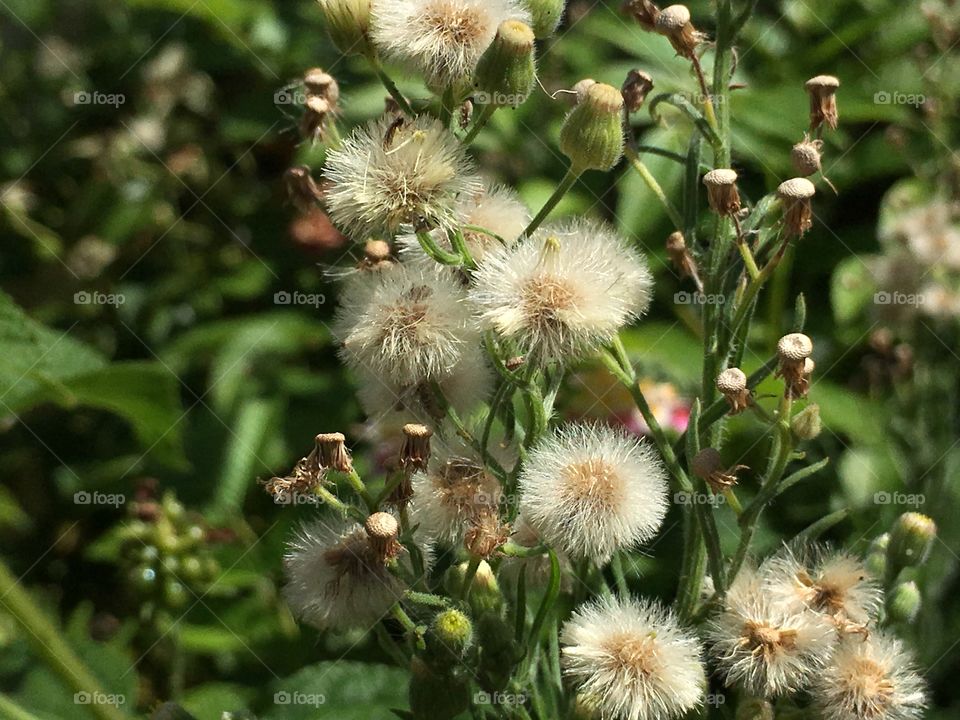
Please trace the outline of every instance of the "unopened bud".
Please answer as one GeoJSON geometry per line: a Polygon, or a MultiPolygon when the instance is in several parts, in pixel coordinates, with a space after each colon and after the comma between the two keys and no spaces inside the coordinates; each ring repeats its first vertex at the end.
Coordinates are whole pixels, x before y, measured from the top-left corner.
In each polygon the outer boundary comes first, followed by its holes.
{"type": "Polygon", "coordinates": [[[586,91],[582,100],[568,115],[561,129],[560,149],[570,159],[575,173],[591,169],[607,171],[613,168],[621,158],[624,147],[624,140],[621,114],[624,103],[623,97],[618,89],[604,83],[595,83],[586,91]]]}
{"type": "Polygon", "coordinates": [[[439,612],[431,624],[426,638],[428,651],[453,659],[460,659],[471,645],[473,640],[473,626],[469,617],[461,611],[454,609],[450,609],[439,612]]]}
{"type": "Polygon", "coordinates": [[[888,551],[888,561],[896,568],[912,567],[922,565],[926,560],[937,534],[936,525],[932,519],[925,515],[915,512],[908,512],[900,516],[891,529],[888,551]]]}
{"type": "Polygon", "coordinates": [[[371,0],[318,0],[320,7],[325,18],[328,32],[335,46],[344,54],[364,54],[370,49],[370,45],[368,36],[371,19],[371,0]]]}
{"type": "Polygon", "coordinates": [[[637,112],[642,106],[647,96],[654,86],[654,81],[650,75],[637,69],[634,69],[629,71],[621,89],[625,105],[629,113],[637,112]]]}
{"type": "Polygon", "coordinates": [[[822,424],[819,405],[812,403],[794,416],[791,422],[791,430],[795,438],[802,441],[809,441],[814,439],[819,436],[822,430],[822,424]]]}
{"type": "Polygon", "coordinates": [[[495,104],[515,107],[523,103],[532,90],[536,76],[534,60],[534,51],[535,39],[533,31],[527,24],[517,20],[508,20],[501,23],[493,41],[479,61],[475,75],[477,88],[490,95],[490,101],[495,104]]]}
{"type": "Polygon", "coordinates": [[[919,588],[914,581],[908,581],[897,585],[889,594],[887,598],[887,607],[888,617],[895,622],[912,623],[918,615],[921,608],[922,600],[919,588]]]}
{"type": "Polygon", "coordinates": [[[555,33],[559,25],[563,15],[566,0],[525,0],[525,4],[531,14],[533,30],[537,39],[545,39],[555,33]]]}
{"type": "Polygon", "coordinates": [[[873,540],[867,553],[866,557],[865,566],[870,574],[876,577],[882,578],[886,575],[887,557],[887,553],[890,537],[889,533],[884,533],[873,540]]]}

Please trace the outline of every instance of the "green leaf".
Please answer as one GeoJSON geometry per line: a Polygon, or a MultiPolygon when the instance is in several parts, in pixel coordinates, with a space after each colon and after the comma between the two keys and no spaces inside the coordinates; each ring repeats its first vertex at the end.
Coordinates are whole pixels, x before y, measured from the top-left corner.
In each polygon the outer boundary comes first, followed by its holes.
{"type": "Polygon", "coordinates": [[[394,720],[393,708],[407,708],[408,673],[396,668],[343,661],[320,663],[306,668],[287,678],[273,684],[273,708],[262,716],[265,720],[394,720]]]}
{"type": "Polygon", "coordinates": [[[231,713],[236,716],[240,713],[245,713],[252,694],[249,688],[238,685],[226,683],[207,683],[186,693],[181,702],[183,709],[198,718],[219,718],[226,713],[231,713]]]}

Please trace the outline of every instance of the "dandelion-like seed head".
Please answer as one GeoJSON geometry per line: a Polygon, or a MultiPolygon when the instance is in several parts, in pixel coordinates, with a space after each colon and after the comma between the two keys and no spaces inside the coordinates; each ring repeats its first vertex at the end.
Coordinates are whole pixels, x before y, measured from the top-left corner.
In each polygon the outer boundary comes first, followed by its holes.
{"type": "Polygon", "coordinates": [[[916,720],[922,717],[926,702],[925,684],[914,668],[913,661],[898,639],[884,633],[874,632],[867,638],[852,636],[842,642],[828,668],[821,674],[812,692],[820,716],[825,720],[916,720]]]}
{"type": "Polygon", "coordinates": [[[452,227],[457,219],[456,206],[461,197],[478,192],[481,187],[463,147],[441,122],[428,116],[420,116],[411,121],[401,117],[383,118],[357,130],[343,141],[340,147],[329,152],[326,167],[326,177],[332,184],[325,198],[331,218],[340,229],[358,239],[381,232],[393,235],[404,223],[419,228],[452,227]]]}
{"type": "Polygon", "coordinates": [[[602,718],[614,720],[666,720],[680,717],[702,703],[706,684],[700,646],[693,634],[683,629],[672,614],[655,603],[630,599],[607,598],[579,607],[561,630],[562,662],[565,674],[577,685],[580,699],[588,707],[597,710],[602,718]]]}
{"type": "Polygon", "coordinates": [[[377,0],[374,5],[373,41],[388,57],[411,66],[422,74],[431,88],[463,87],[469,82],[481,56],[493,40],[501,23],[513,19],[531,23],[530,14],[519,0],[377,0]]]}
{"type": "Polygon", "coordinates": [[[757,697],[774,697],[805,688],[823,668],[831,656],[837,638],[830,618],[804,609],[797,611],[773,601],[764,591],[764,578],[753,569],[743,569],[726,595],[723,608],[711,625],[712,652],[728,686],[739,686],[757,697]]]}
{"type": "Polygon", "coordinates": [[[598,563],[605,563],[618,549],[633,547],[652,538],[659,528],[667,511],[667,480],[661,461],[647,445],[620,430],[604,426],[575,424],[566,426],[542,440],[533,448],[520,476],[521,508],[525,517],[548,544],[575,558],[589,558],[598,563]]]}
{"type": "Polygon", "coordinates": [[[514,246],[495,248],[480,263],[471,297],[479,307],[482,324],[515,341],[526,361],[543,365],[553,362],[568,362],[612,339],[619,329],[644,313],[651,297],[652,278],[644,258],[630,247],[610,228],[592,221],[578,220],[542,229],[531,238],[514,246]]]}
{"type": "Polygon", "coordinates": [[[471,530],[483,532],[491,521],[499,526],[499,506],[501,495],[500,484],[479,464],[465,458],[453,457],[436,462],[427,472],[417,472],[412,479],[414,497],[413,514],[414,521],[426,535],[448,542],[456,542],[471,530]]]}
{"type": "Polygon", "coordinates": [[[377,273],[365,273],[352,276],[344,291],[334,330],[343,347],[343,354],[348,364],[360,372],[372,373],[400,386],[413,386],[447,377],[462,359],[465,348],[476,343],[478,337],[462,290],[452,278],[422,271],[401,264],[377,273]]]}

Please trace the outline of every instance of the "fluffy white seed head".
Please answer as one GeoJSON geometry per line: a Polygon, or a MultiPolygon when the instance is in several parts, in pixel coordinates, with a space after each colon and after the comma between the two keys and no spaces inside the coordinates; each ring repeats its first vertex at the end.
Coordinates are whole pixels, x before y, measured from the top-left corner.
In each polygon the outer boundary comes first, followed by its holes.
{"type": "Polygon", "coordinates": [[[498,516],[501,493],[500,484],[478,463],[462,457],[447,457],[434,460],[427,472],[416,472],[412,479],[414,498],[412,508],[412,521],[425,535],[447,543],[455,543],[461,540],[469,526],[478,522],[488,515],[498,516]]]}
{"type": "Polygon", "coordinates": [[[500,247],[487,254],[479,265],[471,298],[479,307],[482,324],[517,343],[518,349],[528,361],[543,365],[553,362],[569,362],[613,338],[619,329],[644,313],[650,302],[652,277],[644,257],[630,247],[613,229],[595,221],[575,220],[547,227],[513,247],[500,247]]]}
{"type": "Polygon", "coordinates": [[[867,570],[862,561],[852,555],[842,552],[832,552],[822,546],[807,546],[795,550],[785,547],[765,564],[765,585],[774,603],[782,604],[795,611],[807,609],[830,616],[842,627],[852,624],[864,625],[875,619],[882,602],[882,591],[878,583],[867,570]]]}
{"type": "Polygon", "coordinates": [[[501,23],[511,19],[532,22],[528,12],[518,0],[376,0],[374,4],[373,40],[380,50],[390,58],[411,66],[422,74],[433,89],[465,85],[471,78],[481,56],[493,40],[501,23]]]}
{"type": "Polygon", "coordinates": [[[631,548],[652,538],[659,528],[667,511],[667,478],[661,460],[648,445],[618,429],[599,425],[570,424],[543,439],[532,449],[519,478],[522,513],[547,544],[575,558],[588,558],[598,563],[605,563],[619,549],[631,548]]]}
{"type": "Polygon", "coordinates": [[[356,523],[338,519],[316,520],[302,527],[288,545],[284,561],[287,582],[283,593],[294,615],[303,622],[319,629],[365,627],[377,622],[401,597],[405,589],[404,584],[389,572],[377,558],[363,527],[356,523]]]}
{"type": "Polygon", "coordinates": [[[774,601],[765,591],[764,577],[755,570],[745,568],[740,573],[726,595],[723,609],[713,621],[710,628],[711,651],[728,686],[739,686],[756,697],[771,698],[803,689],[820,673],[831,656],[836,640],[834,626],[828,617],[804,609],[798,612],[774,601]]]}
{"type": "Polygon", "coordinates": [[[359,240],[365,240],[367,235],[382,232],[393,234],[404,224],[420,227],[451,227],[456,219],[456,206],[461,197],[477,193],[482,186],[473,173],[474,169],[459,141],[437,120],[428,116],[420,116],[413,120],[384,118],[357,129],[339,147],[328,153],[325,176],[332,184],[325,197],[330,216],[339,229],[359,240]]]}
{"type": "Polygon", "coordinates": [[[599,711],[600,717],[611,720],[667,720],[680,717],[702,704],[706,682],[699,643],[693,634],[683,629],[672,614],[655,603],[630,599],[605,598],[579,607],[561,630],[562,662],[565,674],[573,680],[584,704],[599,711]]]}
{"type": "Polygon", "coordinates": [[[917,673],[911,658],[898,639],[886,634],[874,632],[867,638],[852,635],[842,642],[829,666],[820,676],[812,692],[820,716],[824,720],[917,720],[923,716],[927,702],[924,682],[917,673]]]}
{"type": "Polygon", "coordinates": [[[396,265],[379,273],[362,273],[352,276],[344,288],[334,330],[342,345],[344,358],[353,369],[383,378],[386,383],[405,388],[448,377],[463,359],[465,348],[476,346],[478,337],[462,288],[449,276],[443,276],[402,265],[396,265]]]}
{"type": "MultiPolygon", "coordinates": [[[[464,226],[474,226],[485,229],[512,245],[516,242],[530,221],[530,212],[514,191],[506,187],[486,185],[480,192],[464,196],[457,205],[456,212],[459,226],[463,229],[464,241],[474,260],[480,262],[490,250],[497,248],[500,244],[499,240],[491,235],[468,229],[464,226]]],[[[407,234],[399,237],[397,241],[402,261],[422,264],[433,268],[444,269],[424,253],[415,235],[407,234]]],[[[451,250],[452,246],[446,234],[441,231],[433,231],[433,238],[442,249],[451,250]]]]}

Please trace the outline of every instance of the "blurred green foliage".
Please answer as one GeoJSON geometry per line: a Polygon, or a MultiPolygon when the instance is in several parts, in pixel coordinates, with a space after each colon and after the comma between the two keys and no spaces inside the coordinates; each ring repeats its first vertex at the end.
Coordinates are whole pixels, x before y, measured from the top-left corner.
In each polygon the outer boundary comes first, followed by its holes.
{"type": "MultiPolygon", "coordinates": [[[[145,712],[174,695],[197,718],[218,718],[223,710],[254,711],[262,718],[385,718],[405,703],[402,672],[353,661],[387,662],[378,648],[350,637],[318,639],[297,629],[277,595],[283,538],[311,509],[275,507],[253,482],[286,468],[321,430],[342,429],[358,440],[357,461],[369,463],[369,439],[327,331],[336,293],[326,269],[353,264],[359,254],[319,221],[298,220],[285,198],[281,173],[296,162],[318,166],[323,150],[298,138],[298,107],[282,103],[283,93],[308,67],[323,66],[340,80],[344,126],[379,115],[385,95],[357,58],[341,59],[327,41],[312,2],[193,0],[6,0],[0,4],[0,231],[5,237],[0,262],[0,418],[0,529],[5,557],[109,691],[126,696],[126,710],[145,712]],[[165,623],[142,623],[110,537],[131,522],[132,500],[148,478],[175,494],[220,538],[212,547],[224,574],[165,623]],[[75,492],[123,493],[128,508],[76,503],[75,492]],[[277,704],[277,692],[324,695],[323,705],[277,704]],[[276,293],[322,295],[315,306],[284,305],[276,293]]],[[[957,319],[891,323],[869,312],[875,280],[859,255],[878,253],[877,226],[883,196],[901,177],[918,176],[941,194],[956,198],[957,97],[956,8],[882,0],[786,0],[759,4],[739,52],[732,109],[736,127],[734,161],[745,194],[755,201],[790,174],[789,150],[808,124],[803,80],[824,71],[842,77],[840,131],[827,137],[824,169],[840,194],[819,198],[816,223],[764,302],[745,366],[758,367],[791,320],[794,295],[805,294],[809,332],[825,351],[815,392],[827,430],[809,454],[834,459],[826,470],[782,497],[759,537],[767,548],[834,510],[851,507],[850,517],[830,532],[830,540],[862,549],[905,508],[875,503],[876,492],[921,493],[942,534],[930,563],[916,573],[925,601],[918,621],[905,628],[935,689],[935,718],[955,718],[960,702],[951,671],[958,664],[960,526],[950,517],[960,498],[957,319]],[[912,374],[893,378],[875,333],[883,328],[912,350],[912,374]],[[898,94],[926,96],[923,106],[883,101],[898,94]]],[[[558,210],[610,218],[652,255],[659,282],[653,315],[628,336],[628,348],[651,376],[692,392],[700,373],[699,345],[673,295],[679,289],[661,248],[670,224],[640,178],[621,168],[611,175],[587,174],[558,210]]],[[[607,4],[574,0],[559,35],[540,48],[540,82],[550,94],[586,76],[618,85],[632,66],[652,73],[659,91],[691,91],[689,66],[607,4]]],[[[548,197],[565,166],[555,144],[567,103],[540,92],[520,109],[499,111],[477,144],[485,172],[516,187],[534,209],[548,197]]],[[[29,642],[0,605],[0,687],[37,718],[91,717],[29,649],[29,642]]],[[[668,111],[660,119],[637,115],[641,142],[685,153],[686,119],[668,111]]],[[[734,422],[730,448],[747,466],[763,457],[758,428],[746,420],[734,422]]],[[[649,166],[671,197],[679,197],[682,167],[666,157],[648,156],[649,166]]],[[[670,562],[635,567],[649,593],[671,594],[670,562]]],[[[677,556],[681,540],[675,527],[656,548],[658,561],[677,556]]],[[[708,2],[693,2],[693,17],[710,17],[708,2]]],[[[404,91],[423,95],[423,88],[401,79],[404,91]]],[[[736,541],[731,518],[722,540],[736,541]]]]}

